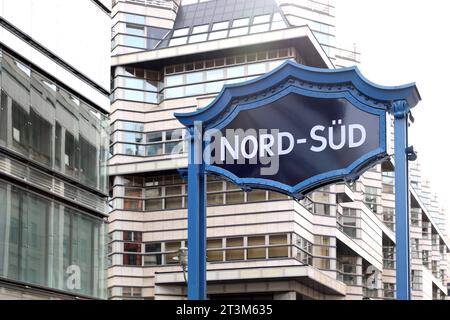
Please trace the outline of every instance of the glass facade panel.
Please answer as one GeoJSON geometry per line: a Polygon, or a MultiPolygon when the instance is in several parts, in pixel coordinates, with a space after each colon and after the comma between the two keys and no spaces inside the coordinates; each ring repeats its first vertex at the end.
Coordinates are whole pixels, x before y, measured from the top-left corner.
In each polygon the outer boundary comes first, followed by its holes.
{"type": "Polygon", "coordinates": [[[278,246],[282,244],[287,244],[287,235],[270,235],[269,238],[269,245],[274,246],[269,248],[269,258],[273,258],[288,257],[288,253],[289,249],[288,246],[278,246]]]}
{"type": "Polygon", "coordinates": [[[203,80],[203,72],[192,72],[194,73],[190,73],[186,74],[186,83],[190,84],[193,83],[202,82],[203,80]]]}
{"type": "Polygon", "coordinates": [[[142,37],[132,36],[126,35],[124,36],[123,37],[123,41],[124,45],[132,47],[141,48],[146,48],[146,43],[147,39],[142,37]]]}
{"type": "MultiPolygon", "coordinates": [[[[244,260],[244,249],[239,249],[233,250],[235,249],[231,250],[227,250],[226,253],[226,261],[243,260],[244,260]]],[[[243,238],[229,238],[227,239],[226,240],[226,246],[227,248],[238,247],[243,247],[243,238]]]]}
{"type": "Polygon", "coordinates": [[[220,31],[212,32],[209,34],[209,40],[214,40],[226,38],[228,33],[228,30],[224,30],[220,31]]]}
{"type": "Polygon", "coordinates": [[[208,34],[206,33],[202,33],[204,34],[193,35],[189,37],[189,43],[194,43],[206,41],[207,39],[208,34]]]}
{"type": "Polygon", "coordinates": [[[228,78],[241,77],[245,76],[245,70],[244,66],[237,66],[235,67],[231,67],[227,69],[227,76],[228,78]]]}
{"type": "Polygon", "coordinates": [[[233,21],[232,27],[234,28],[238,27],[247,26],[249,23],[249,18],[243,18],[241,19],[237,19],[233,21]]]}
{"type": "Polygon", "coordinates": [[[6,278],[66,291],[81,295],[105,298],[104,273],[102,266],[105,250],[104,232],[105,224],[99,219],[88,217],[77,210],[10,184],[0,181],[0,233],[9,237],[0,237],[0,276],[6,278]]]}
{"type": "Polygon", "coordinates": [[[249,27],[240,27],[242,28],[231,29],[229,32],[229,36],[231,37],[235,36],[246,35],[248,32],[249,27]]]}
{"type": "Polygon", "coordinates": [[[198,84],[196,85],[186,86],[185,89],[185,94],[186,96],[199,95],[204,93],[204,85],[202,84],[198,84]]]}
{"type": "Polygon", "coordinates": [[[266,63],[259,63],[255,64],[250,64],[248,67],[248,75],[251,75],[262,74],[266,72],[266,63]]]}
{"type": "Polygon", "coordinates": [[[209,28],[209,25],[207,24],[203,25],[193,27],[192,34],[203,33],[207,32],[209,28]]]}
{"type": "Polygon", "coordinates": [[[258,248],[247,249],[247,259],[265,259],[266,257],[265,239],[265,236],[255,236],[251,237],[248,237],[248,247],[258,247],[258,248]]]}
{"type": "Polygon", "coordinates": [[[3,53],[1,61],[1,75],[0,144],[18,153],[27,158],[102,192],[107,194],[106,164],[107,152],[109,144],[109,132],[107,118],[88,105],[7,54],[3,53]]]}
{"type": "Polygon", "coordinates": [[[260,25],[256,25],[251,27],[250,29],[250,33],[257,33],[269,31],[270,25],[271,24],[262,24],[260,25]]]}
{"type": "Polygon", "coordinates": [[[222,22],[214,23],[212,27],[212,31],[223,30],[223,29],[227,29],[229,25],[229,21],[224,21],[226,22],[222,22]]]}
{"type": "Polygon", "coordinates": [[[206,80],[209,81],[219,80],[224,78],[224,69],[213,69],[215,70],[210,70],[206,72],[206,80]]]}

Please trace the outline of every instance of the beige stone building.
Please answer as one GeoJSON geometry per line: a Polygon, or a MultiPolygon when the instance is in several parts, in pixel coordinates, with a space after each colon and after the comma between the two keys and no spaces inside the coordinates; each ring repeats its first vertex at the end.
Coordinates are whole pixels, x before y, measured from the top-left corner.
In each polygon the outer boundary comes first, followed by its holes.
{"type": "MultiPolygon", "coordinates": [[[[353,50],[343,50],[336,47],[333,1],[319,0],[280,1],[270,0],[169,0],[115,0],[112,9],[112,67],[111,142],[109,168],[111,179],[111,210],[109,220],[109,250],[108,291],[110,299],[185,299],[186,283],[179,261],[180,248],[187,247],[187,186],[177,170],[187,167],[185,133],[181,125],[174,117],[174,112],[189,112],[208,105],[226,84],[241,82],[263,75],[289,59],[313,67],[332,68],[351,65],[359,61],[359,54],[353,50]]],[[[395,297],[395,223],[393,163],[388,161],[374,167],[352,185],[338,184],[321,189],[299,202],[277,193],[266,191],[245,192],[235,185],[215,177],[208,177],[207,198],[207,261],[208,298],[213,299],[391,299],[395,297]]],[[[447,295],[448,257],[449,244],[438,220],[433,207],[423,195],[419,170],[411,173],[411,229],[412,291],[414,299],[441,299],[447,295]]]]}

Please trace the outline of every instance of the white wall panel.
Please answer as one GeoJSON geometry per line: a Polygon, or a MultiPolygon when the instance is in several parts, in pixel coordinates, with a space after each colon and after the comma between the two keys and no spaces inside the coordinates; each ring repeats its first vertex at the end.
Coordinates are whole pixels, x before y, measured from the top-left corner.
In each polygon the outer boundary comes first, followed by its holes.
{"type": "Polygon", "coordinates": [[[109,91],[110,65],[110,16],[91,0],[79,0],[75,1],[67,0],[0,0],[0,15],[10,23],[47,49],[100,86],[109,91]]]}

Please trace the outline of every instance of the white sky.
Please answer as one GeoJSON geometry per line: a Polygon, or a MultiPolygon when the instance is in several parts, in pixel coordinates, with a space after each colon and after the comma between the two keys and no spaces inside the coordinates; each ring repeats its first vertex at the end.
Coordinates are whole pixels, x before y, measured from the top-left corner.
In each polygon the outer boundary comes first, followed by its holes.
{"type": "Polygon", "coordinates": [[[431,180],[432,190],[439,195],[441,202],[449,214],[450,211],[450,122],[450,32],[450,1],[436,0],[336,0],[337,32],[337,40],[351,45],[356,42],[362,54],[360,68],[365,77],[374,82],[383,85],[400,85],[416,81],[423,100],[413,111],[416,121],[410,131],[410,142],[418,152],[423,174],[431,180]]]}

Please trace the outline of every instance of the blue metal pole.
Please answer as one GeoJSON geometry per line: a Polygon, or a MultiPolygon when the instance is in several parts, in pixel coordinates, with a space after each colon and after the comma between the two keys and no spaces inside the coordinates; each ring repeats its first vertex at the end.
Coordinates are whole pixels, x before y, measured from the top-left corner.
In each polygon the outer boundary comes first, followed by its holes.
{"type": "Polygon", "coordinates": [[[206,178],[204,172],[204,166],[202,154],[203,150],[203,143],[202,139],[201,126],[189,127],[189,152],[188,175],[188,300],[206,300],[206,178]]]}
{"type": "Polygon", "coordinates": [[[398,101],[394,103],[395,143],[395,206],[396,246],[396,291],[398,300],[410,300],[410,247],[409,224],[409,195],[408,162],[406,149],[408,145],[408,117],[409,107],[406,101],[398,101]]]}

